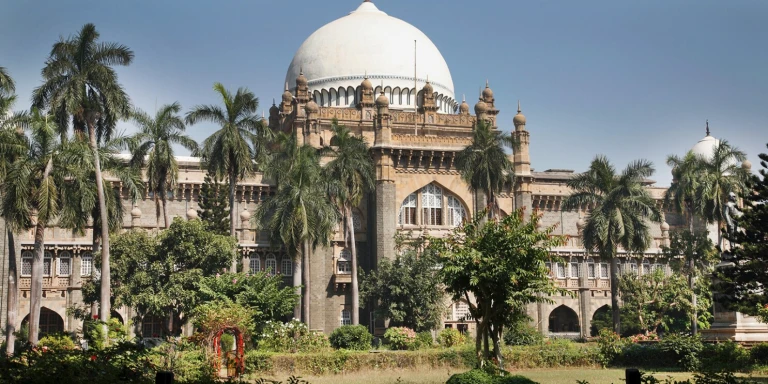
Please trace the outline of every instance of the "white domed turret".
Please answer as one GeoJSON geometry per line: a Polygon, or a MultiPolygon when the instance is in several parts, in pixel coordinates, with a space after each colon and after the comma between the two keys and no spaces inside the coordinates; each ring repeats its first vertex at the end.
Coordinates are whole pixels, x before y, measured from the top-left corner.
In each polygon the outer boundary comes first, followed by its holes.
{"type": "Polygon", "coordinates": [[[247,208],[243,208],[245,209],[240,213],[240,218],[242,222],[248,221],[251,217],[251,215],[247,208]]]}
{"type": "Polygon", "coordinates": [[[316,102],[322,107],[352,107],[355,102],[355,93],[366,75],[375,81],[383,80],[386,93],[392,92],[390,108],[414,108],[412,94],[419,91],[429,75],[429,79],[437,95],[439,111],[452,114],[459,104],[455,101],[453,80],[447,64],[439,50],[425,34],[409,23],[388,15],[380,10],[370,1],[364,1],[357,9],[347,15],[325,25],[308,37],[296,52],[287,72],[285,81],[293,85],[303,69],[308,87],[315,90],[316,102]],[[414,79],[414,64],[416,64],[416,79],[414,79]],[[395,98],[394,91],[401,93],[395,98]],[[414,62],[414,40],[416,45],[414,62]]]}
{"type": "Polygon", "coordinates": [[[706,159],[711,159],[713,155],[714,149],[719,145],[720,141],[712,136],[711,137],[709,127],[707,120],[706,127],[706,136],[697,142],[690,150],[697,156],[702,157],[706,159]]]}
{"type": "Polygon", "coordinates": [[[198,212],[195,210],[191,208],[186,212],[187,219],[190,220],[194,220],[198,218],[198,212]]]}
{"type": "Polygon", "coordinates": [[[741,165],[743,169],[750,173],[752,166],[752,165],[750,161],[748,160],[744,160],[741,165]]]}

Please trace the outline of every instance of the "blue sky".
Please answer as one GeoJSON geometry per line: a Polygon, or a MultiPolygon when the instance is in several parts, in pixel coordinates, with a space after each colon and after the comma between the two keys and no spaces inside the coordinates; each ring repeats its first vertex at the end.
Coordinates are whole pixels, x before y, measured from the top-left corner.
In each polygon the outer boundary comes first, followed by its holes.
{"type": "MultiPolygon", "coordinates": [[[[519,98],[530,130],[532,167],[538,170],[557,168],[584,170],[595,154],[604,154],[621,169],[632,159],[646,158],[656,163],[658,185],[668,185],[671,178],[665,162],[666,154],[682,154],[704,136],[705,119],[709,119],[713,135],[725,139],[746,151],[757,169],[757,153],[768,151],[768,23],[768,2],[760,0],[726,1],[702,0],[592,1],[426,0],[375,0],[382,11],[411,23],[427,34],[441,51],[451,70],[457,97],[465,93],[471,105],[487,78],[495,93],[502,129],[510,130],[519,98]]],[[[32,89],[40,83],[40,71],[51,46],[60,36],[74,34],[84,23],[94,22],[104,41],[117,41],[134,49],[136,62],[118,72],[135,105],[152,113],[156,105],[179,101],[184,108],[216,102],[211,86],[216,80],[232,88],[245,85],[257,94],[265,111],[282,90],[285,73],[296,49],[315,29],[355,9],[361,0],[225,1],[120,1],[72,0],[4,1],[0,13],[0,65],[8,68],[18,84],[19,102],[16,109],[26,108],[32,89]]],[[[203,140],[214,127],[202,124],[187,128],[194,139],[203,140]]],[[[127,122],[120,129],[133,130],[127,122]]]]}

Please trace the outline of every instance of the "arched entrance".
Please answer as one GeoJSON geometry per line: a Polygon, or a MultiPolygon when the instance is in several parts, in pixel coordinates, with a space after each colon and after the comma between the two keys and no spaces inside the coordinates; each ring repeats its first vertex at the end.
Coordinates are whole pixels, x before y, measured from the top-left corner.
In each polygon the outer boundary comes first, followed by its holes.
{"type": "MultiPolygon", "coordinates": [[[[61,333],[64,332],[64,323],[62,317],[55,312],[45,307],[41,307],[39,327],[39,339],[49,334],[61,333]]],[[[29,313],[22,321],[22,325],[29,325],[29,313]]]]}
{"type": "Polygon", "coordinates": [[[577,313],[572,309],[564,305],[561,305],[553,310],[550,314],[549,319],[549,333],[574,333],[578,334],[580,331],[579,319],[577,313]]]}
{"type": "Polygon", "coordinates": [[[596,310],[593,315],[591,321],[590,332],[591,336],[598,336],[600,330],[604,328],[612,329],[612,316],[610,306],[604,305],[596,310]]]}
{"type": "Polygon", "coordinates": [[[227,358],[227,377],[236,377],[244,372],[244,335],[239,329],[235,327],[223,328],[214,334],[212,341],[212,345],[216,354],[215,367],[216,372],[221,372],[222,355],[224,354],[227,358]],[[231,351],[222,351],[222,344],[221,339],[224,334],[230,334],[234,336],[236,349],[232,356],[231,351]]]}

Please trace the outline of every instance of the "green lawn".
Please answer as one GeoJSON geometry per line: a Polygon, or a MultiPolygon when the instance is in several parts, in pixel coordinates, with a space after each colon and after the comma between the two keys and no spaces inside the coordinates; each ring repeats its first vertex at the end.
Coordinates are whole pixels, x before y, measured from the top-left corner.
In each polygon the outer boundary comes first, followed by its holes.
{"type": "MultiPolygon", "coordinates": [[[[371,384],[444,384],[451,375],[459,372],[446,369],[436,369],[432,370],[412,370],[363,372],[341,375],[311,376],[301,377],[313,384],[350,384],[354,383],[371,384]]],[[[542,384],[576,384],[577,380],[585,380],[592,384],[623,384],[624,369],[537,369],[535,370],[522,370],[513,372],[527,377],[542,384]]],[[[687,379],[692,377],[691,373],[681,372],[661,372],[654,375],[661,379],[671,377],[677,380],[687,379]]],[[[768,376],[762,376],[754,377],[760,382],[768,382],[768,376]]],[[[288,377],[277,377],[273,379],[284,380],[288,377]]]]}

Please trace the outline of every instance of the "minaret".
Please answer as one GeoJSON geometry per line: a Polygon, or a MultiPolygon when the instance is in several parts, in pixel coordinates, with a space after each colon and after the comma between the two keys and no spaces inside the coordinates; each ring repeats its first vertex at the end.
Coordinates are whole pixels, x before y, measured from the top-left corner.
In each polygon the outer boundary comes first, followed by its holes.
{"type": "Polygon", "coordinates": [[[515,131],[511,134],[518,144],[514,150],[513,163],[515,173],[516,181],[514,188],[515,200],[515,209],[525,208],[525,213],[526,217],[532,212],[532,198],[531,185],[533,180],[530,166],[529,143],[529,134],[526,128],[526,117],[522,114],[519,100],[518,103],[518,111],[513,120],[515,127],[515,131]]]}

